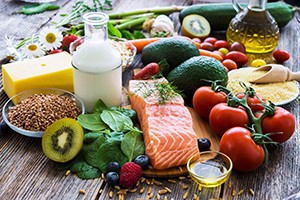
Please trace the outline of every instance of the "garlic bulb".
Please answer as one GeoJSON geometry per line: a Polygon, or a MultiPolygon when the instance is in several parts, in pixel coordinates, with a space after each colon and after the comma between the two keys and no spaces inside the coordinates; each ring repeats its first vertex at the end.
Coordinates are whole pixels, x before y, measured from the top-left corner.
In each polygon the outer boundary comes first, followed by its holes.
{"type": "Polygon", "coordinates": [[[172,21],[168,16],[164,15],[158,15],[160,16],[156,17],[151,27],[150,34],[151,37],[156,37],[169,36],[173,36],[174,34],[174,25],[172,21]]]}

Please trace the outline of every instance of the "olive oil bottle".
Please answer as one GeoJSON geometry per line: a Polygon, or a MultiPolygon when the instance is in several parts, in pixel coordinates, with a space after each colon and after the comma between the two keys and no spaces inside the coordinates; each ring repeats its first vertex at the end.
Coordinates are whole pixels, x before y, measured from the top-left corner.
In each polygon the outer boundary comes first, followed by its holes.
{"type": "Polygon", "coordinates": [[[267,0],[249,0],[248,6],[246,8],[242,8],[237,2],[237,0],[233,0],[233,6],[238,13],[231,21],[228,28],[226,34],[227,40],[230,44],[236,41],[243,43],[245,45],[247,53],[267,53],[273,51],[276,47],[278,43],[280,33],[277,23],[271,15],[266,9],[267,0]]]}

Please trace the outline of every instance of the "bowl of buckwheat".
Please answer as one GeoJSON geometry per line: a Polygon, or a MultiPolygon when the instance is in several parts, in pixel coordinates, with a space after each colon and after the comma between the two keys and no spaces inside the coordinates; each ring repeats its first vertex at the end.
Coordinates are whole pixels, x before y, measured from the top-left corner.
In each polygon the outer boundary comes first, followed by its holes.
{"type": "Polygon", "coordinates": [[[13,130],[18,133],[26,136],[39,138],[43,136],[44,132],[50,124],[51,125],[55,121],[64,118],[70,118],[77,119],[77,117],[85,112],[85,108],[83,103],[81,99],[74,94],[70,92],[61,89],[53,88],[38,88],[40,89],[35,89],[24,91],[10,98],[4,105],[2,109],[2,114],[4,122],[13,130]]]}

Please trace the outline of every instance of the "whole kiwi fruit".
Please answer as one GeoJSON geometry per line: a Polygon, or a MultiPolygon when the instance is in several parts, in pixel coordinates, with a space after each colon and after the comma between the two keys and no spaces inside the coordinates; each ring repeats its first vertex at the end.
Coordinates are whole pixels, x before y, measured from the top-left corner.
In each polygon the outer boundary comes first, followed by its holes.
{"type": "Polygon", "coordinates": [[[58,120],[53,123],[49,126],[47,128],[42,137],[42,149],[45,155],[50,159],[56,162],[60,162],[62,163],[67,162],[71,160],[77,156],[81,149],[83,145],[84,132],[82,127],[79,122],[74,119],[70,118],[65,118],[58,120]]]}

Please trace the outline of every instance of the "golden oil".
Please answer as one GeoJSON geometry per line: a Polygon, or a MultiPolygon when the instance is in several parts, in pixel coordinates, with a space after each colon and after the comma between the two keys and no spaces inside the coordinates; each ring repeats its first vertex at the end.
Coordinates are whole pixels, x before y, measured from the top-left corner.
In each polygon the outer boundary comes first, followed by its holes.
{"type": "Polygon", "coordinates": [[[226,181],[229,177],[230,176],[230,172],[228,172],[228,168],[226,167],[226,163],[220,162],[213,160],[206,160],[208,161],[200,162],[196,161],[189,166],[191,170],[195,176],[191,176],[192,179],[197,183],[204,187],[215,187],[220,185],[226,181]]]}
{"type": "Polygon", "coordinates": [[[273,17],[269,13],[268,11],[264,9],[249,6],[237,14],[231,21],[227,30],[226,35],[227,41],[231,44],[236,41],[243,43],[245,45],[247,53],[265,53],[272,52],[276,47],[278,43],[279,37],[279,29],[277,24],[273,17]]]}

